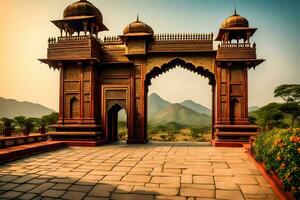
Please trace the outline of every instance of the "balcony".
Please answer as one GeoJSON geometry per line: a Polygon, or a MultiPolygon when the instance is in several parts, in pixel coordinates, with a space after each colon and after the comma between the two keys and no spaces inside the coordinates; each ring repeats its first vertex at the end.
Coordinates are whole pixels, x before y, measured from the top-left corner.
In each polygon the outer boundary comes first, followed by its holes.
{"type": "Polygon", "coordinates": [[[68,37],[49,38],[48,43],[48,59],[51,60],[67,60],[90,59],[95,58],[100,59],[101,43],[101,41],[97,38],[93,36],[66,36],[68,37]]]}
{"type": "Polygon", "coordinates": [[[218,46],[217,56],[217,59],[256,59],[256,47],[255,42],[252,46],[250,43],[224,43],[218,46]]]}

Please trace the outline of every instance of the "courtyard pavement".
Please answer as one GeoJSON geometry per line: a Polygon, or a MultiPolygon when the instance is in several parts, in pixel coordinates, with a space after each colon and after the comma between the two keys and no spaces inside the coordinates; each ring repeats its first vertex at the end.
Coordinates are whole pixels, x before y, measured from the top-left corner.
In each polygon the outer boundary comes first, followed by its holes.
{"type": "Polygon", "coordinates": [[[197,145],[180,143],[170,144],[159,144],[136,145],[114,144],[91,148],[77,147],[68,148],[37,155],[0,166],[0,199],[70,199],[74,200],[81,199],[91,200],[112,199],[130,200],[137,199],[145,200],[152,199],[190,200],[195,199],[230,199],[234,200],[245,199],[277,199],[273,191],[253,163],[247,156],[242,148],[216,148],[201,144],[197,145]]]}

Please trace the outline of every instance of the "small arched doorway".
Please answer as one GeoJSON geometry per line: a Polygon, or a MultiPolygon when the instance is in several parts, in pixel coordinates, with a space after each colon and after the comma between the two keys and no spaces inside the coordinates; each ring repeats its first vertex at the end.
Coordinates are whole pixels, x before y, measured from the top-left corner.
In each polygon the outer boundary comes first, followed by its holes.
{"type": "Polygon", "coordinates": [[[122,127],[123,129],[127,129],[128,125],[127,123],[127,119],[126,110],[119,104],[117,103],[114,105],[108,110],[107,115],[107,127],[106,142],[109,143],[115,142],[123,138],[119,136],[119,132],[120,130],[119,128],[121,124],[119,123],[120,121],[120,111],[123,110],[124,110],[123,114],[125,114],[125,118],[123,115],[122,120],[123,118],[125,119],[121,121],[124,123],[125,123],[122,127]]]}

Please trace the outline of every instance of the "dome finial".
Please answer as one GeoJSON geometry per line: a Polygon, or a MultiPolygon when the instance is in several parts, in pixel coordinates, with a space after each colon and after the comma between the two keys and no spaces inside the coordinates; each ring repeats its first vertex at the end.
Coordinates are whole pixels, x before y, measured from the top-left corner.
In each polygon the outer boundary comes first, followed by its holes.
{"type": "Polygon", "coordinates": [[[136,22],[139,22],[139,14],[137,14],[137,17],[136,22]]]}
{"type": "Polygon", "coordinates": [[[234,15],[237,15],[236,4],[237,4],[237,0],[235,0],[234,5],[234,15]]]}

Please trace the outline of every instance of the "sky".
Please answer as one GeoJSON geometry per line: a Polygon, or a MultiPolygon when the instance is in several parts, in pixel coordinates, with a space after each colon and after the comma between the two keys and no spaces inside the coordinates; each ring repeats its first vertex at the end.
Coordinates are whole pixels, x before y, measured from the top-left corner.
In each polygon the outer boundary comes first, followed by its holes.
{"type": "MultiPolygon", "coordinates": [[[[0,97],[11,98],[23,101],[30,101],[58,110],[59,98],[59,72],[49,69],[47,65],[40,63],[37,58],[46,58],[47,38],[59,35],[59,30],[49,21],[62,18],[63,10],[75,0],[0,0],[0,97]]],[[[237,9],[238,13],[248,19],[251,27],[257,27],[258,30],[251,40],[257,43],[257,57],[267,59],[264,63],[249,71],[249,106],[262,106],[274,101],[280,101],[273,97],[273,92],[276,87],[282,84],[300,84],[300,66],[297,65],[300,61],[300,44],[299,40],[300,26],[299,0],[237,0],[237,9]]],[[[104,17],[104,23],[111,31],[101,33],[102,37],[106,35],[117,35],[121,34],[125,26],[136,19],[137,12],[141,20],[153,28],[155,33],[208,33],[213,32],[216,37],[221,22],[233,13],[234,5],[234,0],[95,0],[89,0],[99,8],[104,17]]],[[[211,90],[207,79],[180,68],[177,68],[152,80],[150,92],[155,92],[171,102],[180,102],[186,99],[191,99],[206,106],[211,107],[211,90]]]]}

